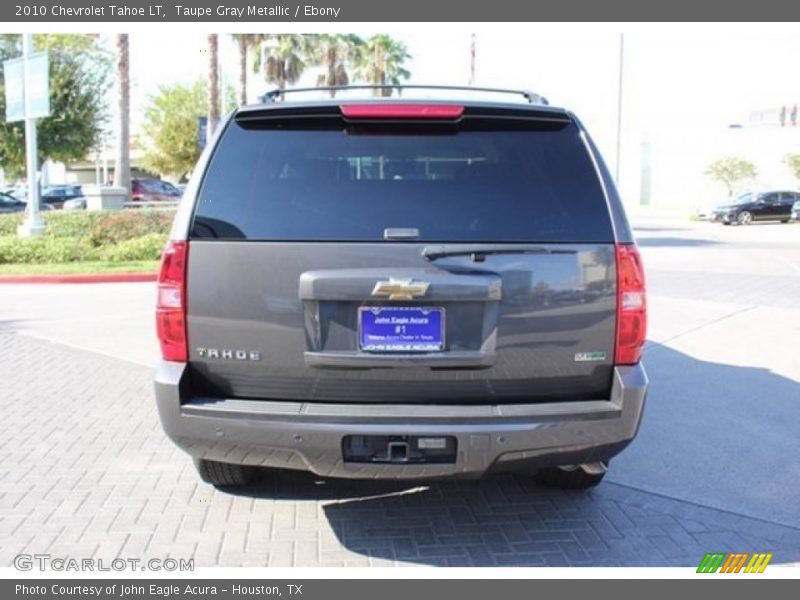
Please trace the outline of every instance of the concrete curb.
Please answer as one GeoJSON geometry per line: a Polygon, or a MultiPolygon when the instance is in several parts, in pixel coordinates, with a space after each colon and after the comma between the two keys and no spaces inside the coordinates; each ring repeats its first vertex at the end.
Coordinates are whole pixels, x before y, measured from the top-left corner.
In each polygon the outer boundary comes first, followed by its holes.
{"type": "Polygon", "coordinates": [[[98,274],[51,274],[29,275],[0,275],[0,284],[69,284],[102,283],[146,282],[157,281],[158,273],[100,273],[98,274]]]}

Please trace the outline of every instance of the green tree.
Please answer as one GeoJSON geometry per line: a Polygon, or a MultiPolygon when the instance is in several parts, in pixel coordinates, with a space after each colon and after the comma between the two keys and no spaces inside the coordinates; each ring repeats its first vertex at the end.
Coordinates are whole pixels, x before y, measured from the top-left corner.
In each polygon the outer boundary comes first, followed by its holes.
{"type": "Polygon", "coordinates": [[[784,158],[784,162],[789,168],[795,178],[800,179],[800,154],[789,154],[784,158]]]}
{"type": "Polygon", "coordinates": [[[238,52],[238,75],[237,100],[239,105],[243,105],[247,103],[248,61],[250,48],[255,46],[264,38],[263,34],[233,34],[233,38],[237,42],[238,52]]]}
{"type": "Polygon", "coordinates": [[[114,171],[114,184],[127,190],[128,199],[130,199],[131,187],[130,148],[130,77],[129,44],[128,34],[116,34],[115,39],[117,52],[116,57],[117,98],[118,110],[117,117],[118,125],[117,132],[116,155],[114,171]]]}
{"type": "Polygon", "coordinates": [[[142,127],[144,148],[143,162],[147,169],[157,173],[179,179],[192,170],[200,154],[198,143],[198,118],[206,112],[206,91],[204,82],[199,81],[190,86],[180,84],[161,86],[158,93],[150,98],[145,113],[145,120],[142,127]]]}
{"type": "Polygon", "coordinates": [[[300,79],[307,65],[307,58],[309,53],[311,36],[299,34],[271,34],[263,36],[261,40],[260,52],[255,57],[254,72],[262,72],[266,82],[272,84],[281,89],[294,84],[300,79]]]}
{"type": "MultiPolygon", "coordinates": [[[[347,86],[350,81],[348,67],[358,62],[358,58],[364,44],[361,38],[352,34],[319,34],[311,36],[309,51],[310,60],[315,64],[323,66],[323,72],[317,77],[317,87],[347,86]]],[[[336,90],[329,90],[330,97],[335,97],[336,90]]]]}
{"type": "MultiPolygon", "coordinates": [[[[411,58],[407,50],[406,45],[385,34],[378,34],[371,37],[358,47],[354,72],[355,79],[374,85],[399,85],[402,80],[410,79],[410,72],[404,68],[405,61],[411,58]]],[[[386,89],[375,88],[372,94],[376,96],[391,96],[394,90],[390,88],[386,89]]]]}
{"type": "Polygon", "coordinates": [[[704,173],[711,179],[724,185],[728,193],[728,196],[732,196],[738,184],[747,180],[753,179],[757,176],[757,171],[755,167],[751,162],[739,157],[729,156],[717,160],[708,166],[704,173]]]}
{"type": "MultiPolygon", "coordinates": [[[[49,159],[62,162],[68,162],[83,159],[98,145],[108,116],[106,95],[111,83],[111,54],[99,48],[94,38],[83,35],[61,34],[48,34],[34,36],[35,50],[48,52],[50,65],[50,98],[51,116],[37,120],[39,164],[49,159]]],[[[0,164],[11,177],[22,175],[25,167],[24,122],[10,122],[5,121],[5,95],[2,61],[21,56],[21,35],[1,34],[0,39],[0,137],[0,164]]]]}
{"type": "Polygon", "coordinates": [[[226,83],[223,90],[221,85],[220,87],[221,112],[224,116],[238,105],[237,98],[237,89],[233,86],[226,83]]]}
{"type": "Polygon", "coordinates": [[[220,117],[219,72],[218,49],[218,34],[208,34],[207,39],[208,60],[207,71],[207,136],[210,139],[217,127],[220,117]]]}

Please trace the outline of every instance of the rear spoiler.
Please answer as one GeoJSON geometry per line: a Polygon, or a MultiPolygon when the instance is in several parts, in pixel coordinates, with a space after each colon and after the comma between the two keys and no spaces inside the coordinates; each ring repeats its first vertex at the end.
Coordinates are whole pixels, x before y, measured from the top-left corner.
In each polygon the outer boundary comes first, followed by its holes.
{"type": "Polygon", "coordinates": [[[539,105],[499,105],[487,103],[459,103],[451,101],[372,101],[355,101],[296,103],[287,104],[279,103],[246,107],[238,110],[234,116],[236,122],[268,121],[273,120],[333,119],[362,122],[368,120],[373,121],[404,120],[432,122],[439,121],[456,122],[467,119],[495,119],[544,122],[567,124],[574,121],[567,111],[539,105]]]}

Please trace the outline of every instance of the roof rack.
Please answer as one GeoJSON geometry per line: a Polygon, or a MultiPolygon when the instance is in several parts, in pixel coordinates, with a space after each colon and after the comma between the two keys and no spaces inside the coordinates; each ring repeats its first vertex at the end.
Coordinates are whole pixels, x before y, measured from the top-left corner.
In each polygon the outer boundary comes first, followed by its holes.
{"type": "Polygon", "coordinates": [[[293,93],[303,93],[319,91],[324,92],[335,92],[357,90],[395,90],[399,91],[413,89],[448,91],[460,91],[507,94],[522,96],[531,104],[537,104],[548,105],[549,103],[545,97],[528,90],[506,89],[500,88],[465,86],[433,85],[404,85],[400,84],[384,85],[359,84],[357,85],[292,88],[288,89],[278,88],[271,90],[261,96],[261,102],[266,103],[272,103],[286,94],[293,93]]]}

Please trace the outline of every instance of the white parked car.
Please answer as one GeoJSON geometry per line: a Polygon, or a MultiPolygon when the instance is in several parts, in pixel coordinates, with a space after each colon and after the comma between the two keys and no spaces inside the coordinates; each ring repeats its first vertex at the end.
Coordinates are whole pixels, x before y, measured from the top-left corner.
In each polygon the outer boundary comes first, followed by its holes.
{"type": "Polygon", "coordinates": [[[87,207],[87,202],[85,197],[78,197],[65,201],[63,205],[63,210],[85,210],[87,207]]]}

